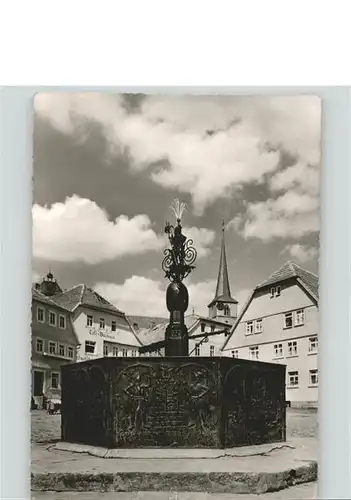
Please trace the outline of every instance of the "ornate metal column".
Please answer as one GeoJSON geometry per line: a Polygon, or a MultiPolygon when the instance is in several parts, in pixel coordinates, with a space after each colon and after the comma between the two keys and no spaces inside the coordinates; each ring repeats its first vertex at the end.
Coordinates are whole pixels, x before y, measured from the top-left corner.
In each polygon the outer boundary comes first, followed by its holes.
{"type": "Polygon", "coordinates": [[[166,276],[170,281],[166,294],[166,301],[167,307],[170,313],[170,321],[165,333],[165,356],[188,356],[189,352],[188,339],[188,332],[184,320],[184,314],[188,307],[189,300],[188,291],[183,281],[195,267],[193,264],[196,259],[197,253],[193,246],[193,240],[187,238],[182,232],[181,219],[187,206],[176,199],[171,207],[175,215],[176,219],[176,227],[166,221],[165,232],[168,236],[171,248],[165,250],[165,256],[162,263],[162,267],[166,276]]]}

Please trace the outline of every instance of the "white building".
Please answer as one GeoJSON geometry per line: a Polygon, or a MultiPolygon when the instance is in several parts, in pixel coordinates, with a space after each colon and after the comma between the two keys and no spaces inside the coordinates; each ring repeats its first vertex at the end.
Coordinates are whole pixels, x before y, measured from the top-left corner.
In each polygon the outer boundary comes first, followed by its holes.
{"type": "Polygon", "coordinates": [[[64,292],[51,297],[56,303],[64,307],[72,312],[72,319],[75,331],[78,338],[79,344],[77,355],[77,361],[81,361],[108,356],[138,356],[141,344],[133,328],[125,314],[119,310],[95,291],[82,283],[64,292]]]}
{"type": "Polygon", "coordinates": [[[239,316],[222,348],[223,355],[269,362],[281,363],[286,365],[286,399],[293,406],[316,406],[318,399],[318,301],[318,277],[293,262],[287,262],[267,279],[253,290],[247,302],[242,309],[239,316]]]}

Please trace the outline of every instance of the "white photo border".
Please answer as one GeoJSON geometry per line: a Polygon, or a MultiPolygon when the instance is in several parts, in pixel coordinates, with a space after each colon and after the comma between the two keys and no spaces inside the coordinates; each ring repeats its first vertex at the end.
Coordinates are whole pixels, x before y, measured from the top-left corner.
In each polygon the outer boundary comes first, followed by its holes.
{"type": "Polygon", "coordinates": [[[322,162],[320,260],[319,270],[320,282],[320,311],[319,354],[320,378],[319,401],[319,461],[318,498],[351,498],[351,364],[350,359],[351,347],[350,324],[351,215],[350,206],[351,110],[350,88],[346,87],[114,87],[33,87],[0,87],[0,239],[1,244],[0,263],[1,267],[0,282],[0,366],[1,388],[0,399],[1,447],[3,459],[0,464],[0,498],[30,498],[30,410],[31,296],[31,241],[33,96],[39,92],[134,92],[151,94],[292,95],[303,94],[318,95],[322,100],[322,162]]]}

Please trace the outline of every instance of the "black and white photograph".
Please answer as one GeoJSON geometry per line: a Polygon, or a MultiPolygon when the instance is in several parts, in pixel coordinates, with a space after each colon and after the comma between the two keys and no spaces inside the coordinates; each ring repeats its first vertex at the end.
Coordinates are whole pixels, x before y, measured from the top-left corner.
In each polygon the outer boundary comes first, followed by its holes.
{"type": "Polygon", "coordinates": [[[31,484],[33,500],[298,500],[317,499],[318,415],[319,257],[322,100],[314,95],[219,95],[121,94],[109,92],[54,92],[35,95],[33,118],[33,220],[31,350],[31,484]]]}

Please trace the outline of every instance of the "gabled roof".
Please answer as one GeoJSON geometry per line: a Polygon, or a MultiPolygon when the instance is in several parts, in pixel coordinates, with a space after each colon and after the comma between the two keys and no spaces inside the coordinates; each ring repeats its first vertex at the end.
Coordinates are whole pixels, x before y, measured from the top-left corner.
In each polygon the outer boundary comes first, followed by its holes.
{"type": "Polygon", "coordinates": [[[288,261],[280,268],[276,271],[266,280],[255,288],[259,289],[293,278],[298,278],[309,293],[313,295],[314,298],[318,300],[318,276],[304,269],[293,261],[288,261]]]}
{"type": "Polygon", "coordinates": [[[305,291],[315,302],[318,307],[319,293],[318,289],[319,285],[319,281],[318,276],[304,269],[292,261],[288,261],[283,266],[273,273],[263,282],[255,287],[252,291],[248,299],[241,310],[236,321],[232,327],[230,334],[221,349],[223,351],[226,347],[232,336],[236,328],[249,306],[256,292],[272,285],[281,283],[287,280],[295,279],[305,291]]]}
{"type": "Polygon", "coordinates": [[[214,298],[209,305],[210,308],[213,303],[218,302],[233,303],[237,304],[238,302],[236,299],[232,298],[230,288],[227,263],[225,243],[225,237],[224,233],[225,229],[224,222],[223,220],[222,227],[222,232],[221,251],[219,269],[218,273],[216,290],[214,298]]]}
{"type": "Polygon", "coordinates": [[[84,284],[80,284],[60,294],[53,296],[52,300],[56,303],[66,308],[71,311],[73,311],[80,306],[85,306],[110,313],[124,316],[124,313],[118,309],[99,294],[96,291],[84,284]]]}
{"type": "Polygon", "coordinates": [[[32,288],[32,299],[47,305],[64,310],[67,312],[71,311],[68,308],[61,304],[56,303],[51,297],[49,297],[42,293],[38,290],[33,287],[32,288]]]}

